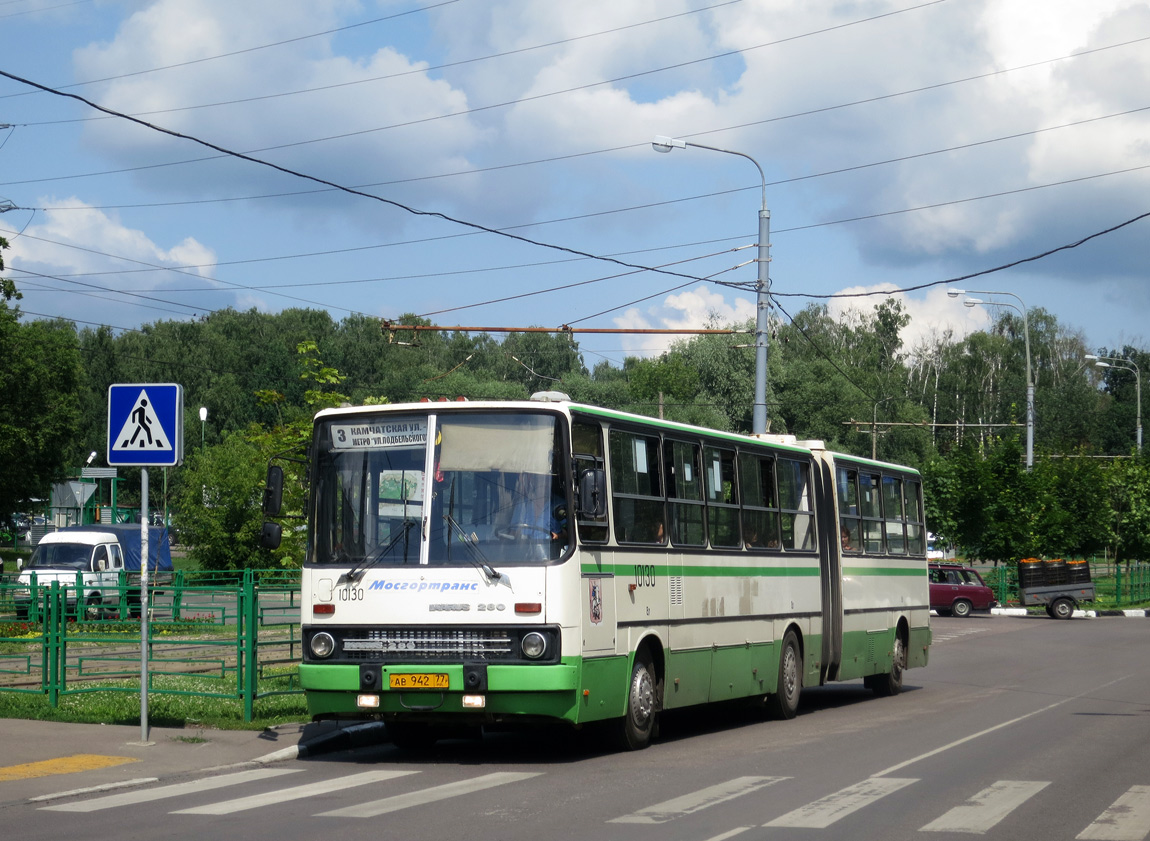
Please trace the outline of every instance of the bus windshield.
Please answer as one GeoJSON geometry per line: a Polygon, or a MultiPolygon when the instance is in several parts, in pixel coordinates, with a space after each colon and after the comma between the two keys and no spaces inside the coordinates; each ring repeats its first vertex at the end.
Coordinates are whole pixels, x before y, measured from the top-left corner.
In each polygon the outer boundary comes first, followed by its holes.
{"type": "Polygon", "coordinates": [[[317,564],[360,565],[462,565],[547,562],[560,559],[568,548],[569,460],[555,455],[564,451],[556,416],[539,413],[472,413],[437,416],[429,414],[340,416],[317,423],[314,474],[317,505],[312,560],[317,564]]]}

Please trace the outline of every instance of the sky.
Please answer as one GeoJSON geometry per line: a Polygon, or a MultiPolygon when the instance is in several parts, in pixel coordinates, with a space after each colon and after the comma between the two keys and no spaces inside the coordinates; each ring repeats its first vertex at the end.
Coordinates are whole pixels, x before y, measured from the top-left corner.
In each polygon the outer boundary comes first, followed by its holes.
{"type": "MultiPolygon", "coordinates": [[[[771,215],[769,281],[773,317],[786,321],[810,303],[868,310],[895,289],[913,319],[902,338],[910,351],[935,337],[981,329],[1003,308],[963,305],[946,288],[977,289],[980,300],[1048,310],[1091,349],[1150,348],[1150,216],[1150,146],[1150,3],[1138,0],[580,0],[0,0],[0,234],[11,243],[4,258],[26,319],[55,317],[127,331],[162,320],[192,320],[218,309],[326,308],[337,321],[356,313],[387,320],[412,312],[442,326],[696,329],[754,318],[758,219],[764,194],[771,215]],[[655,154],[656,135],[704,145],[655,154]]],[[[664,351],[681,336],[633,333],[575,333],[588,366],[664,351]]]]}

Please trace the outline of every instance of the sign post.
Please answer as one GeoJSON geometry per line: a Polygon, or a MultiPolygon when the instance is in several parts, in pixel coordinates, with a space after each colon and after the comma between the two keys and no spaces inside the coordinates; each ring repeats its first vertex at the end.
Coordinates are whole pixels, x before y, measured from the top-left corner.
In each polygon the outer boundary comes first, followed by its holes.
{"type": "Polygon", "coordinates": [[[114,384],[109,387],[107,462],[109,466],[141,467],[141,569],[140,573],[141,657],[140,704],[141,744],[148,744],[148,698],[149,560],[148,467],[179,466],[183,457],[183,388],[177,384],[114,384]]]}

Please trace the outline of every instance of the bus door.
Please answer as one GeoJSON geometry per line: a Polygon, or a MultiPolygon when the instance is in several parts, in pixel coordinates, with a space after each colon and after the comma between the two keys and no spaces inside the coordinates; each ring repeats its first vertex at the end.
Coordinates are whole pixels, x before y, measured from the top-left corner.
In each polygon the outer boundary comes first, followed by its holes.
{"type": "Polygon", "coordinates": [[[844,501],[839,499],[833,473],[833,462],[828,456],[816,458],[814,476],[819,522],[819,545],[823,627],[822,678],[823,682],[836,679],[842,655],[843,620],[842,615],[842,562],[838,508],[844,501]]]}

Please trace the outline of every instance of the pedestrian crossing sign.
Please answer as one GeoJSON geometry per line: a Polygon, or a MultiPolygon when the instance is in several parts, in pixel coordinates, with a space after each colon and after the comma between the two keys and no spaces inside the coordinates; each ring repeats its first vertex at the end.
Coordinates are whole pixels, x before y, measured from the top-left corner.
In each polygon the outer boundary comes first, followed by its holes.
{"type": "Polygon", "coordinates": [[[183,457],[183,389],[179,384],[113,384],[108,389],[108,431],[107,462],[108,466],[163,467],[180,465],[183,457]]]}

